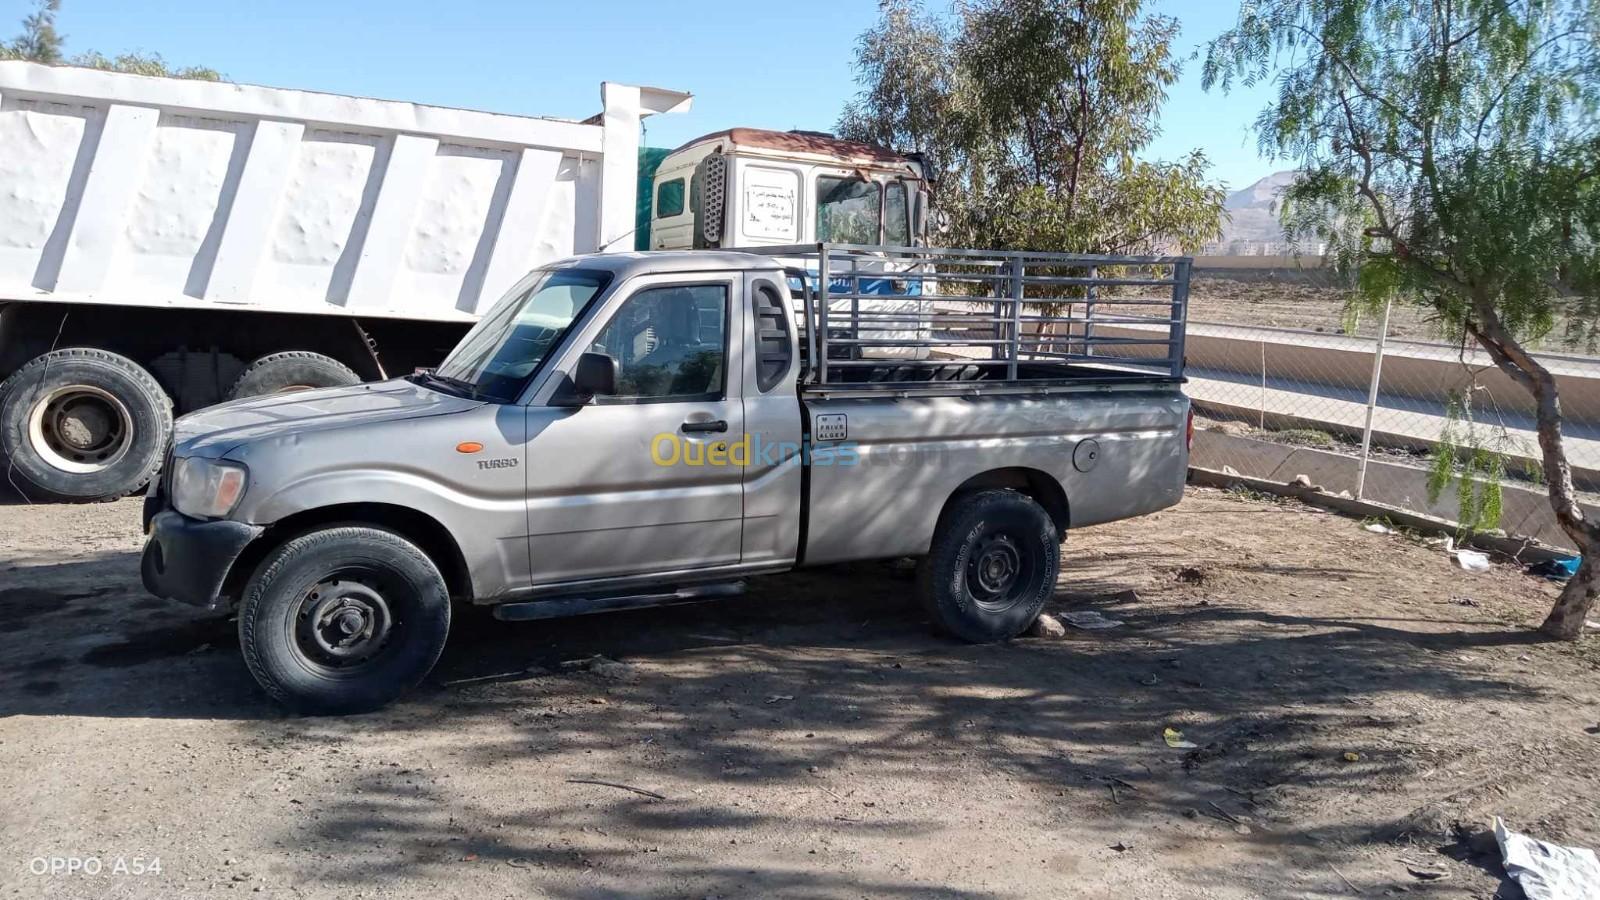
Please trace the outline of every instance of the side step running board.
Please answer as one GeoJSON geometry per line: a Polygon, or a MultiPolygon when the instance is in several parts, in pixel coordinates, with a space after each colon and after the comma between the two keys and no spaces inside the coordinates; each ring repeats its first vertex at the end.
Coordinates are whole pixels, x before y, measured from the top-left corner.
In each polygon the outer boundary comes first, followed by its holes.
{"type": "Polygon", "coordinates": [[[504,604],[494,607],[493,616],[504,621],[523,621],[564,617],[630,609],[692,603],[741,595],[745,590],[745,583],[740,581],[685,587],[672,592],[660,593],[588,597],[557,597],[548,599],[504,604]]]}

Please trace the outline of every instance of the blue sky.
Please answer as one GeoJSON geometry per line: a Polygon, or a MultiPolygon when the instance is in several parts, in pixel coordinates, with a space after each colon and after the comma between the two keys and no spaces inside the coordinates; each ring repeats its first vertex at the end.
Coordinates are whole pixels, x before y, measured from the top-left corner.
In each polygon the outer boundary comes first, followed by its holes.
{"type": "MultiPolygon", "coordinates": [[[[855,37],[876,18],[874,0],[820,0],[714,5],[603,0],[587,3],[498,0],[282,0],[64,0],[59,22],[70,52],[158,52],[173,64],[199,64],[219,69],[229,80],[525,114],[582,118],[599,110],[599,81],[611,80],[691,91],[697,97],[689,115],[654,117],[646,121],[648,144],[672,147],[699,134],[734,126],[829,130],[846,98],[856,92],[851,65],[855,37]]],[[[1249,125],[1268,97],[1262,89],[1227,96],[1200,91],[1197,59],[1189,61],[1163,112],[1162,135],[1146,155],[1170,159],[1199,146],[1213,160],[1215,177],[1236,190],[1282,166],[1258,158],[1249,125]]],[[[1178,48],[1186,56],[1233,21],[1238,5],[1228,0],[1156,0],[1151,9],[1178,17],[1184,27],[1178,48]]],[[[33,4],[28,0],[0,0],[0,36],[12,35],[33,4]]]]}

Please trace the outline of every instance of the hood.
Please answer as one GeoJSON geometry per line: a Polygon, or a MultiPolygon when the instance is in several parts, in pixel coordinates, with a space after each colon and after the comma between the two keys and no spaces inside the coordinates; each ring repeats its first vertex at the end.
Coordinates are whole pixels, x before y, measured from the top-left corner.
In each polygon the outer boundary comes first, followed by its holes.
{"type": "Polygon", "coordinates": [[[220,457],[242,444],[292,433],[301,435],[373,423],[451,414],[480,407],[484,402],[444,394],[398,378],[385,382],[273,395],[242,400],[211,407],[184,416],[175,423],[174,454],[180,457],[220,457]]]}

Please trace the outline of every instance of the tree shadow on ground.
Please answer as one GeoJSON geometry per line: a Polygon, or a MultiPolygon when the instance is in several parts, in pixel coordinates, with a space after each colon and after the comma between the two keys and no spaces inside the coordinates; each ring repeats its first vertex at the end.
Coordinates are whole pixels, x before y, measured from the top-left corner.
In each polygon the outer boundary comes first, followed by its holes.
{"type": "MultiPolygon", "coordinates": [[[[757,580],[745,599],[512,625],[469,610],[431,679],[410,699],[371,715],[321,719],[291,718],[264,700],[240,661],[231,624],[144,595],[127,573],[137,555],[116,554],[28,569],[27,584],[0,587],[0,714],[230,719],[265,744],[333,748],[378,730],[396,738],[451,742],[452,766],[489,770],[539,764],[546,755],[650,748],[641,769],[666,800],[585,786],[560,796],[484,800],[454,796],[402,769],[351,776],[340,787],[359,791],[276,839],[338,859],[380,844],[394,852],[360,867],[307,864],[306,872],[336,884],[388,878],[443,877],[462,854],[575,875],[594,869],[636,877],[665,871],[681,883],[737,883],[744,894],[849,893],[873,896],[978,896],[861,876],[821,876],[801,858],[739,869],[673,845],[681,830],[735,837],[778,820],[792,830],[930,835],[942,825],[939,809],[867,810],[849,801],[837,813],[711,806],[695,801],[696,786],[743,787],[760,794],[828,791],[830,771],[871,771],[875,779],[922,779],[980,768],[1042,795],[1063,792],[1093,812],[1073,822],[1113,843],[1131,826],[1192,812],[1209,827],[1232,828],[1229,817],[1248,816],[1255,825],[1249,840],[1318,868],[1388,824],[1381,815],[1352,816],[1334,825],[1310,826],[1275,817],[1297,797],[1344,792],[1412,777],[1415,763],[1396,749],[1370,750],[1353,764],[1339,754],[1353,743],[1376,747],[1411,722],[1379,709],[1384,695],[1537,700],[1525,686],[1459,660],[1460,651],[1534,642],[1538,636],[1472,623],[1293,614],[1209,601],[1117,606],[1122,628],[1064,639],[971,647],[934,635],[911,599],[912,583],[884,566],[865,563],[757,580]],[[611,681],[561,664],[595,654],[638,663],[637,679],[611,681]],[[615,841],[574,843],[572,833],[596,815],[595,803],[615,841]],[[1183,724],[1197,748],[1174,751],[1159,737],[1167,726],[1183,724]]],[[[1202,860],[1184,870],[1185,890],[1270,881],[1271,873],[1242,873],[1202,860]]],[[[1151,555],[1134,550],[1101,560],[1110,572],[1148,570],[1151,555]]],[[[1078,605],[1105,605],[1117,599],[1084,592],[1102,580],[1064,586],[1078,605]]],[[[609,885],[561,896],[647,896],[609,885]]]]}
{"type": "MultiPolygon", "coordinates": [[[[1030,641],[983,648],[952,644],[929,635],[919,617],[887,601],[856,606],[854,632],[837,630],[824,607],[772,618],[722,608],[641,613],[549,627],[544,635],[474,633],[445,663],[444,675],[460,687],[436,686],[416,702],[425,712],[383,725],[429,733],[451,721],[508,721],[509,735],[464,748],[456,763],[471,767],[513,767],[557,746],[567,754],[654,743],[666,758],[646,769],[648,783],[670,782],[664,801],[626,796],[603,804],[606,827],[639,843],[667,842],[679,828],[737,837],[778,818],[792,831],[883,829],[907,837],[937,833],[944,816],[938,810],[887,814],[843,825],[829,817],[708,807],[693,798],[695,785],[741,785],[758,794],[815,789],[835,769],[872,772],[875,779],[914,779],[982,757],[983,767],[1043,792],[1064,791],[1106,808],[1075,825],[1101,828],[1106,845],[1129,833],[1126,822],[1198,810],[1207,820],[1246,815],[1257,825],[1251,840],[1270,851],[1329,861],[1391,823],[1357,816],[1329,828],[1274,821],[1274,791],[1339,792],[1414,774],[1400,753],[1368,750],[1358,766],[1341,760],[1341,747],[1374,746],[1409,722],[1372,711],[1374,695],[1392,691],[1449,699],[1517,694],[1518,684],[1442,660],[1442,653],[1523,641],[1502,633],[1416,633],[1395,625],[1198,606],[1179,615],[1127,616],[1125,634],[1053,643],[1030,641]],[[534,668],[519,679],[473,684],[458,680],[518,664],[554,646],[566,657],[604,648],[617,657],[642,644],[646,656],[701,655],[712,661],[621,684],[534,668]],[[1158,737],[1179,715],[1221,723],[1196,738],[1198,749],[1174,753],[1158,737]],[[597,713],[579,698],[598,690],[609,700],[597,713]],[[547,703],[561,712],[547,717],[533,710],[547,703]]],[[[431,804],[403,794],[324,817],[314,828],[317,844],[356,847],[381,828],[385,840],[410,846],[386,875],[406,878],[428,848],[474,846],[479,853],[577,871],[592,867],[632,869],[638,853],[624,847],[604,859],[572,853],[562,841],[583,817],[563,817],[564,805],[535,803],[504,826],[523,840],[497,843],[439,820],[431,804]]],[[[1272,876],[1211,868],[1201,861],[1182,874],[1190,888],[1233,886],[1272,876]]],[[[822,586],[861,591],[883,582],[826,575],[785,585],[815,595],[822,586]]],[[[679,859],[671,871],[692,880],[719,882],[735,874],[702,860],[679,859]]],[[[740,888],[781,892],[790,871],[766,869],[740,876],[740,888]]],[[[330,737],[367,728],[358,720],[308,722],[311,730],[330,737]]],[[[855,884],[852,889],[874,896],[901,893],[889,884],[855,884]]],[[[500,822],[506,812],[485,806],[465,819],[500,822]]],[[[361,796],[385,797],[381,774],[361,796]]]]}

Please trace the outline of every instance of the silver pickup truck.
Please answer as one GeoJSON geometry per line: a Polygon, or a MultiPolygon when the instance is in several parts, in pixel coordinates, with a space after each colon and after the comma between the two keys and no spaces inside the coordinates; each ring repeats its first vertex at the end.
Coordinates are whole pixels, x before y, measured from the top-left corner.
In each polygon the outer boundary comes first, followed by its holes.
{"type": "Polygon", "coordinates": [[[242,652],[250,670],[272,697],[304,712],[371,710],[417,684],[441,655],[455,602],[492,605],[497,618],[521,621],[738,594],[746,577],[850,560],[921,557],[920,598],[936,625],[964,641],[1007,640],[1029,627],[1055,588],[1064,532],[1177,504],[1187,473],[1189,402],[1181,391],[1187,258],[1122,258],[820,245],[746,251],[695,251],[579,256],[530,272],[435,369],[392,381],[243,400],[194,413],[178,421],[172,453],[146,501],[143,579],[154,594],[237,615],[242,652]]]}

